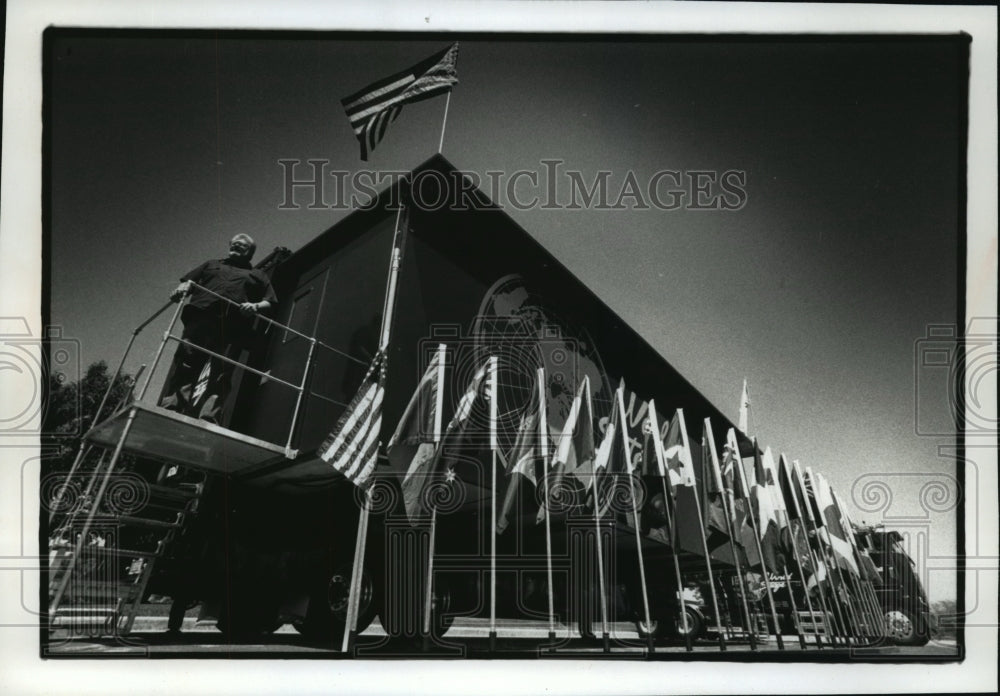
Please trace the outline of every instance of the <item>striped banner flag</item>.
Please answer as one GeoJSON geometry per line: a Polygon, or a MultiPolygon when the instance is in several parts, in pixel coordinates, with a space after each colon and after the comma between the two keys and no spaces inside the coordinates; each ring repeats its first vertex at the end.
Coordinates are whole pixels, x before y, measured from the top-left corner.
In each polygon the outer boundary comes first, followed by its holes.
{"type": "Polygon", "coordinates": [[[361,159],[367,162],[368,155],[383,138],[389,123],[396,119],[404,104],[425,100],[447,92],[458,82],[457,73],[458,43],[455,44],[408,69],[378,81],[343,99],[342,104],[361,147],[361,159]]]}
{"type": "Polygon", "coordinates": [[[376,464],[382,416],[382,404],[384,395],[387,366],[387,357],[384,351],[379,351],[368,370],[359,389],[329,436],[318,449],[319,457],[357,486],[362,487],[367,484],[376,464]]]}

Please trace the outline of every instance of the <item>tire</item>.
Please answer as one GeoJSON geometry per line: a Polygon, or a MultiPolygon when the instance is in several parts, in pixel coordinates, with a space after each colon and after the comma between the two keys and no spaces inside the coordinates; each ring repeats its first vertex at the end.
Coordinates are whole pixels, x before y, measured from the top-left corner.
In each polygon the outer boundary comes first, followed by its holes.
{"type": "MultiPolygon", "coordinates": [[[[426,599],[423,589],[423,582],[406,586],[399,577],[394,582],[390,582],[380,604],[381,608],[378,614],[386,634],[394,639],[421,639],[423,630],[423,609],[426,599]],[[407,588],[409,592],[394,593],[393,588],[407,588]]],[[[434,637],[443,637],[453,625],[454,617],[452,610],[454,591],[449,581],[443,578],[436,578],[431,603],[431,632],[434,637]]]]}
{"type": "Polygon", "coordinates": [[[922,646],[927,644],[930,638],[929,629],[926,621],[922,619],[917,613],[907,609],[898,608],[886,610],[884,615],[888,639],[897,645],[904,646],[922,646]]]}
{"type": "MultiPolygon", "coordinates": [[[[327,579],[318,581],[310,596],[306,617],[293,623],[295,630],[309,639],[324,642],[341,639],[346,628],[352,573],[352,564],[348,563],[340,566],[327,579]]],[[[367,629],[374,619],[378,608],[377,595],[377,585],[371,572],[366,566],[361,575],[361,582],[359,590],[357,632],[358,634],[367,629]]]]}
{"type": "MultiPolygon", "coordinates": [[[[685,640],[684,625],[680,616],[666,618],[652,617],[651,626],[647,627],[643,619],[636,619],[636,627],[639,637],[645,640],[651,632],[656,642],[663,642],[673,640],[685,640]]],[[[703,637],[705,628],[705,621],[701,614],[693,607],[687,606],[685,611],[688,619],[688,631],[693,641],[703,637]]]]}

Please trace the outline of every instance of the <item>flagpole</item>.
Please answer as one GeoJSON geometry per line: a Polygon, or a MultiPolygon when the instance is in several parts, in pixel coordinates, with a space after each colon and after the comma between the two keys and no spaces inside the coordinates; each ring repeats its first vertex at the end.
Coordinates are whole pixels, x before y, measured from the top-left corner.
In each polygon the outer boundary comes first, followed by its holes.
{"type": "Polygon", "coordinates": [[[600,503],[596,472],[592,479],[595,513],[594,517],[598,571],[603,650],[606,654],[610,649],[608,627],[608,619],[606,599],[606,592],[604,578],[604,566],[601,533],[601,526],[600,503]]]}
{"type": "MultiPolygon", "coordinates": [[[[600,598],[602,641],[603,651],[606,653],[610,652],[610,644],[608,628],[608,616],[604,575],[603,547],[601,535],[599,490],[597,484],[597,469],[595,465],[592,478],[596,548],[598,565],[598,579],[600,598]]],[[[587,392],[588,403],[591,398],[588,381],[587,392]]],[[[612,421],[608,427],[613,427],[612,421]]],[[[610,437],[614,438],[613,431],[610,437]]]]}
{"type": "Polygon", "coordinates": [[[447,93],[446,100],[439,143],[438,154],[442,152],[446,126],[448,113],[450,103],[451,89],[447,93]]]}
{"type": "Polygon", "coordinates": [[[794,619],[794,623],[798,636],[801,650],[806,650],[807,646],[806,642],[799,619],[797,605],[794,599],[794,595],[792,586],[791,575],[788,569],[787,561],[783,561],[784,578],[789,597],[789,601],[794,619]]]}
{"type": "MultiPolygon", "coordinates": [[[[816,619],[808,589],[806,577],[801,562],[796,537],[797,535],[786,512],[786,522],[789,532],[793,554],[797,565],[808,609],[812,622],[817,648],[822,650],[822,642],[819,632],[815,630],[816,624],[816,619]]],[[[793,485],[787,461],[782,454],[779,458],[779,466],[782,472],[783,479],[788,481],[789,486],[793,485]]],[[[798,504],[798,497],[792,489],[792,501],[795,507],[797,521],[802,524],[802,514],[798,504]]],[[[793,594],[793,589],[789,580],[789,594],[793,594]]],[[[801,625],[799,631],[801,635],[801,625]]]]}
{"type": "MultiPolygon", "coordinates": [[[[850,596],[845,587],[839,571],[839,566],[832,554],[832,544],[828,543],[829,535],[821,518],[816,523],[816,534],[819,545],[828,565],[828,573],[830,577],[835,601],[842,592],[844,596],[840,601],[842,618],[846,637],[857,641],[857,627],[850,622],[853,617],[857,621],[850,603],[850,596]]],[[[807,473],[813,489],[813,495],[819,514],[822,515],[819,498],[818,481],[814,478],[811,467],[807,467],[807,473]]]]}
{"type": "MultiPolygon", "coordinates": [[[[830,600],[833,610],[830,615],[835,624],[834,629],[839,628],[840,638],[844,644],[848,644],[849,640],[841,613],[841,609],[836,600],[832,577],[832,572],[825,554],[822,540],[819,536],[816,526],[804,481],[801,471],[794,461],[793,466],[806,510],[806,518],[815,542],[815,546],[819,549],[818,554],[813,549],[814,562],[818,571],[818,559],[822,558],[826,573],[826,581],[831,589],[830,600]]],[[[817,585],[821,599],[825,600],[825,589],[817,574],[817,585]]],[[[824,610],[829,611],[828,607],[824,601],[824,610]]],[[[839,631],[835,630],[834,635],[839,631]]]]}
{"type": "Polygon", "coordinates": [[[629,458],[629,446],[625,431],[626,416],[624,406],[622,390],[617,393],[620,419],[623,425],[622,432],[622,445],[627,464],[631,500],[637,547],[636,547],[638,561],[647,639],[647,646],[650,653],[654,652],[654,641],[645,574],[644,557],[641,541],[641,530],[637,507],[631,462],[629,458]]]}
{"type": "Polygon", "coordinates": [[[676,531],[674,524],[675,515],[672,514],[672,499],[668,492],[666,478],[666,465],[660,433],[660,427],[657,420],[655,401],[651,399],[648,408],[654,446],[654,452],[657,458],[658,470],[660,474],[662,492],[664,499],[664,510],[672,542],[671,552],[677,585],[677,598],[679,606],[679,614],[685,641],[686,652],[693,652],[692,638],[683,595],[683,581],[680,569],[676,531]]]}
{"type": "MultiPolygon", "coordinates": [[[[763,553],[757,522],[754,516],[752,503],[749,499],[750,490],[746,484],[746,480],[741,458],[738,457],[738,472],[742,480],[744,493],[748,496],[747,500],[749,508],[749,518],[754,535],[755,543],[760,558],[762,574],[773,621],[775,626],[776,639],[779,650],[783,650],[784,646],[770,585],[769,574],[765,557],[763,553]]],[[[755,456],[758,448],[756,438],[752,439],[755,456]]]]}
{"type": "MultiPolygon", "coordinates": [[[[371,495],[370,489],[365,492],[365,501],[359,517],[351,585],[349,592],[347,618],[342,648],[345,653],[352,650],[356,634],[360,596],[359,592],[366,549],[367,531],[370,513],[371,495]]],[[[395,226],[381,323],[379,346],[378,351],[387,350],[391,330],[397,282],[406,230],[401,225],[404,204],[402,195],[406,181],[405,177],[400,183],[400,204],[396,212],[395,226]]]]}
{"type": "MultiPolygon", "coordinates": [[[[699,528],[713,605],[716,622],[716,628],[719,638],[720,652],[725,652],[727,648],[721,625],[721,620],[710,555],[708,549],[704,518],[699,494],[697,488],[697,480],[693,476],[694,497],[699,524],[699,528]]],[[[690,460],[692,459],[686,425],[682,409],[677,410],[679,420],[682,442],[690,460]]],[[[690,461],[691,471],[693,475],[693,461],[690,461]]]]}
{"type": "Polygon", "coordinates": [[[497,356],[491,356],[490,425],[490,444],[492,464],[491,469],[492,480],[491,485],[491,566],[490,570],[491,582],[490,630],[489,639],[490,653],[495,650],[497,634],[496,617],[496,550],[497,535],[496,528],[497,506],[497,449],[498,387],[497,383],[498,361],[497,356]]]}
{"type": "MultiPolygon", "coordinates": [[[[744,617],[750,638],[751,651],[757,651],[755,635],[749,631],[752,621],[746,599],[745,581],[739,560],[739,549],[737,545],[737,537],[734,530],[735,511],[730,508],[727,489],[722,477],[714,440],[714,433],[712,429],[710,419],[706,417],[704,426],[708,434],[708,441],[713,469],[713,475],[717,475],[717,480],[721,485],[721,497],[730,540],[730,545],[733,555],[734,565],[739,585],[741,603],[744,613],[744,617]]],[[[735,458],[739,457],[738,448],[734,453],[735,458]]]]}
{"type": "Polygon", "coordinates": [[[544,367],[539,367],[537,371],[539,398],[539,430],[540,448],[543,464],[543,476],[545,516],[545,529],[547,576],[547,588],[549,616],[549,628],[548,637],[549,641],[555,642],[555,624],[554,601],[552,555],[552,546],[550,516],[548,508],[549,504],[549,463],[546,389],[544,371],[544,367]]]}

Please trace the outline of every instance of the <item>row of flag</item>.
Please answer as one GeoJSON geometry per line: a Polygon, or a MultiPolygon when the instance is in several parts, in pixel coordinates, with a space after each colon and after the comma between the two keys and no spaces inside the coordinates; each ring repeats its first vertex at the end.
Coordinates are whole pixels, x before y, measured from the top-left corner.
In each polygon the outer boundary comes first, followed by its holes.
{"type": "MultiPolygon", "coordinates": [[[[678,408],[663,426],[654,401],[649,402],[638,423],[626,415],[624,383],[616,389],[603,433],[597,432],[589,377],[581,380],[562,428],[554,428],[545,413],[547,387],[543,368],[538,370],[537,385],[522,408],[514,443],[508,451],[498,451],[496,404],[498,358],[486,358],[468,382],[447,425],[442,428],[443,391],[445,386],[446,345],[436,349],[386,448],[393,471],[402,471],[403,505],[413,524],[434,513],[435,488],[462,485],[463,475],[456,473],[471,445],[473,410],[489,414],[490,446],[504,472],[495,489],[495,534],[502,535],[518,517],[522,524],[550,523],[569,513],[595,516],[595,520],[617,517],[640,537],[669,546],[674,555],[702,561],[707,571],[734,571],[742,579],[748,572],[772,580],[799,580],[809,610],[829,615],[844,636],[878,633],[880,620],[873,588],[882,582],[867,549],[856,544],[854,525],[842,500],[822,475],[753,442],[752,462],[747,473],[735,429],[728,429],[720,457],[710,419],[704,419],[700,441],[690,442],[684,411],[678,408]],[[625,481],[630,493],[615,501],[625,481]]],[[[357,394],[320,450],[320,456],[359,487],[372,483],[385,383],[386,354],[379,352],[357,394]]],[[[775,604],[767,587],[772,615],[775,604]]]]}

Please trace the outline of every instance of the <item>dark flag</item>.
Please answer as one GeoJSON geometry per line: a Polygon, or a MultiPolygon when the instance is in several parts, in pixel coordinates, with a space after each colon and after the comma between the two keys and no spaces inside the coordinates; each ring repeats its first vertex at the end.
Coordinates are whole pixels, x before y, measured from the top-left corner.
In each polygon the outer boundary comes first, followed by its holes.
{"type": "Polygon", "coordinates": [[[853,547],[847,537],[847,533],[841,524],[841,516],[834,499],[832,490],[825,478],[820,474],[813,475],[811,469],[808,476],[815,482],[818,502],[823,512],[824,520],[824,526],[828,536],[828,542],[833,551],[834,559],[839,567],[852,573],[857,577],[861,574],[854,558],[853,547]]]}
{"type": "MultiPolygon", "coordinates": [[[[563,504],[568,506],[583,500],[586,495],[586,489],[590,487],[595,453],[591,396],[589,382],[589,378],[585,376],[581,383],[556,445],[556,450],[553,457],[548,490],[551,503],[555,506],[552,512],[565,512],[563,504]]],[[[543,520],[547,507],[543,507],[536,518],[539,522],[543,520]]]]}
{"type": "Polygon", "coordinates": [[[544,385],[543,367],[538,370],[538,388],[534,389],[528,402],[523,409],[516,439],[512,449],[505,459],[509,467],[507,472],[510,478],[502,508],[497,520],[496,533],[500,534],[507,528],[511,515],[515,513],[520,503],[526,503],[529,497],[526,493],[537,486],[537,466],[541,459],[540,444],[540,435],[538,426],[539,414],[539,391],[544,385]]]}
{"type": "Polygon", "coordinates": [[[374,469],[377,459],[387,364],[387,357],[384,351],[379,351],[370,366],[356,394],[338,421],[332,432],[317,450],[318,456],[356,485],[362,487],[367,485],[374,469]]]}
{"type": "Polygon", "coordinates": [[[741,474],[742,462],[735,431],[731,428],[727,434],[727,441],[723,454],[722,468],[723,480],[730,503],[730,511],[734,529],[743,548],[748,566],[752,569],[760,568],[761,562],[753,531],[749,522],[749,497],[744,485],[745,481],[741,474]]]}
{"type": "Polygon", "coordinates": [[[457,83],[457,62],[458,44],[454,43],[446,49],[404,71],[378,81],[343,99],[342,104],[361,147],[361,159],[367,161],[368,155],[383,138],[389,123],[396,119],[404,104],[417,102],[446,93],[457,83]]]}
{"type": "Polygon", "coordinates": [[[407,473],[402,483],[404,503],[411,523],[415,523],[419,517],[430,512],[431,502],[427,493],[429,487],[434,484],[444,483],[451,484],[453,476],[448,467],[449,459],[445,452],[446,448],[460,442],[470,418],[475,401],[484,395],[485,388],[488,383],[488,373],[495,363],[490,358],[475,374],[457,406],[455,412],[431,458],[407,473]]]}
{"type": "Polygon", "coordinates": [[[774,460],[769,447],[761,454],[754,438],[754,459],[753,476],[751,484],[751,497],[754,503],[754,510],[763,551],[768,569],[774,572],[781,572],[782,568],[779,562],[779,541],[781,530],[775,495],[777,491],[774,460]]]}
{"type": "Polygon", "coordinates": [[[682,410],[678,409],[671,420],[664,445],[665,451],[667,475],[674,500],[673,531],[675,542],[673,548],[704,556],[704,547],[702,537],[702,522],[699,515],[695,473],[682,410]]]}
{"type": "MultiPolygon", "coordinates": [[[[387,453],[395,471],[405,471],[405,478],[424,474],[434,455],[441,436],[442,403],[445,362],[445,344],[439,344],[424,373],[387,447],[387,453]]],[[[404,499],[408,512],[416,503],[404,499]]]]}
{"type": "Polygon", "coordinates": [[[808,538],[802,517],[802,508],[803,502],[797,492],[797,486],[793,486],[791,466],[783,454],[779,456],[778,471],[778,486],[788,522],[786,530],[788,537],[783,539],[786,549],[790,553],[798,552],[798,562],[805,577],[801,579],[807,584],[813,572],[808,542],[808,538]],[[791,538],[794,537],[794,545],[791,538]]]}
{"type": "Polygon", "coordinates": [[[710,553],[713,557],[731,564],[733,560],[731,555],[729,529],[723,496],[725,492],[718,463],[715,459],[715,450],[711,438],[710,424],[706,418],[703,430],[701,445],[702,454],[701,459],[703,490],[703,508],[707,538],[706,542],[710,553]]]}

